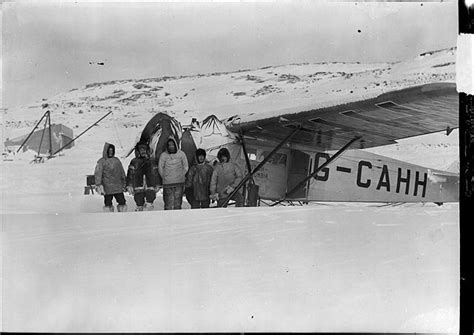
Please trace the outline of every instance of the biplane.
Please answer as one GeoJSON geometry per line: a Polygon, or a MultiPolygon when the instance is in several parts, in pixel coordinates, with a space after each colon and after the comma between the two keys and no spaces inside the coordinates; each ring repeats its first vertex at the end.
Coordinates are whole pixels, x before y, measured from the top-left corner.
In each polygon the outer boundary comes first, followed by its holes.
{"type": "Polygon", "coordinates": [[[252,121],[242,121],[235,117],[223,121],[212,115],[200,122],[193,119],[191,125],[183,126],[175,119],[163,113],[156,114],[147,124],[141,133],[140,140],[148,142],[156,160],[164,148],[164,144],[170,133],[176,136],[191,165],[193,161],[196,148],[205,148],[209,157],[214,158],[221,147],[228,147],[232,158],[245,172],[245,177],[234,192],[244,187],[248,205],[254,205],[261,200],[270,205],[291,202],[306,203],[311,201],[368,202],[432,202],[436,203],[457,202],[459,195],[459,174],[428,168],[368,152],[363,149],[393,144],[400,139],[446,130],[447,135],[458,126],[458,95],[453,83],[435,83],[397,90],[382,94],[374,98],[323,108],[289,110],[276,116],[252,121]]]}

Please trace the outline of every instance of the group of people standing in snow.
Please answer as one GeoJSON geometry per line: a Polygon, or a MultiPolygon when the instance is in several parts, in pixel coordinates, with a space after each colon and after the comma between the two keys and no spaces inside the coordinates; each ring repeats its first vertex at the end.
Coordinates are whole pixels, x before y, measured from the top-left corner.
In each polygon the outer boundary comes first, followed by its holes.
{"type": "MultiPolygon", "coordinates": [[[[218,160],[213,166],[206,159],[206,151],[202,149],[196,149],[194,161],[190,168],[185,153],[179,149],[177,141],[171,136],[166,143],[166,149],[159,156],[158,160],[152,159],[149,144],[140,141],[135,147],[135,157],[131,160],[126,174],[121,162],[115,155],[115,147],[111,144],[105,143],[102,157],[98,160],[95,170],[95,182],[98,192],[104,196],[104,211],[113,213],[114,209],[112,202],[114,197],[118,204],[116,209],[120,212],[127,211],[127,207],[124,192],[133,195],[136,206],[136,211],[151,210],[155,208],[153,204],[156,198],[156,193],[163,187],[163,201],[165,210],[181,209],[184,193],[192,208],[209,208],[211,202],[217,202],[217,207],[222,207],[228,197],[243,178],[242,172],[238,165],[231,161],[229,151],[225,148],[220,149],[217,156],[218,160]]],[[[237,207],[243,207],[243,195],[239,192],[235,192],[231,199],[235,201],[237,207]]]]}

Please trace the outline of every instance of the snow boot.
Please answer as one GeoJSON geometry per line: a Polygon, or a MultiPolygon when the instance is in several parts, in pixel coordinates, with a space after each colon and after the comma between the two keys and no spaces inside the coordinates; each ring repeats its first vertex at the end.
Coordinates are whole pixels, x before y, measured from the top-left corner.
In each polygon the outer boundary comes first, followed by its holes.
{"type": "Polygon", "coordinates": [[[104,206],[103,208],[103,212],[114,212],[114,207],[112,206],[104,206]]]}
{"type": "Polygon", "coordinates": [[[143,211],[144,210],[144,206],[137,206],[135,210],[135,211],[140,212],[138,211],[143,211]]]}
{"type": "Polygon", "coordinates": [[[117,207],[117,211],[120,212],[126,212],[127,210],[127,206],[126,204],[124,205],[118,205],[117,207]]]}
{"type": "Polygon", "coordinates": [[[148,211],[152,211],[154,209],[154,205],[151,203],[145,203],[144,210],[148,211]]]}

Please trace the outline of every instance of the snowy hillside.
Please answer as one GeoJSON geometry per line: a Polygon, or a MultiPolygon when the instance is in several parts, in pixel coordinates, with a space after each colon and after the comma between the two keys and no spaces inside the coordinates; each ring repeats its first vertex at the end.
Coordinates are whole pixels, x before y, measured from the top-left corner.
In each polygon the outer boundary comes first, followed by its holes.
{"type": "Polygon", "coordinates": [[[3,138],[12,137],[34,126],[46,109],[51,110],[53,122],[65,124],[77,131],[83,129],[109,111],[114,111],[113,115],[100,124],[101,128],[119,127],[136,129],[142,127],[155,112],[164,111],[175,117],[184,124],[189,124],[192,118],[203,119],[212,113],[222,120],[237,115],[244,121],[276,115],[282,111],[298,109],[308,106],[312,108],[325,107],[350,101],[356,101],[374,97],[388,91],[433,82],[455,82],[455,48],[443,50],[421,54],[414,60],[395,63],[362,64],[358,63],[310,63],[263,67],[259,69],[222,73],[200,74],[188,76],[122,80],[89,84],[84,87],[61,93],[32,105],[10,110],[4,115],[5,131],[3,138]]]}

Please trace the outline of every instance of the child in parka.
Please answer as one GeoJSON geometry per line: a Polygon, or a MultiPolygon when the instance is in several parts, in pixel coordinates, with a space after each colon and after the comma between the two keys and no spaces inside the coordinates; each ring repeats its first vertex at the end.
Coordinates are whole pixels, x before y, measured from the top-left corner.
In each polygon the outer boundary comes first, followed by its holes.
{"type": "Polygon", "coordinates": [[[97,162],[94,173],[95,181],[98,193],[104,196],[104,205],[103,210],[106,212],[113,212],[114,208],[112,205],[112,199],[115,198],[118,203],[117,210],[120,212],[124,212],[127,210],[126,201],[123,193],[126,185],[126,178],[124,169],[119,159],[115,155],[115,146],[106,142],[103,149],[103,156],[97,162]]]}
{"type": "Polygon", "coordinates": [[[205,150],[201,149],[197,149],[195,154],[196,164],[191,167],[187,175],[185,185],[187,189],[192,189],[192,195],[191,208],[209,208],[210,202],[210,186],[213,169],[211,165],[206,162],[206,154],[205,150]]]}

